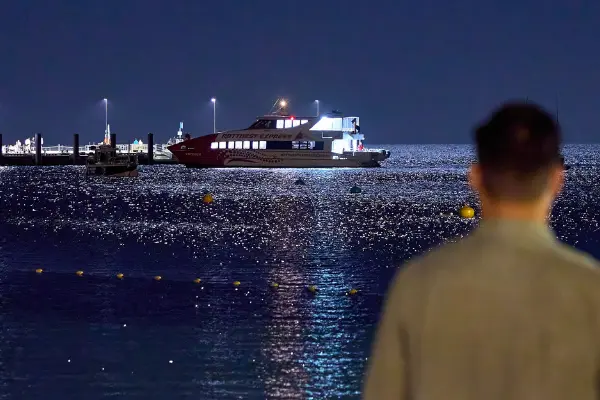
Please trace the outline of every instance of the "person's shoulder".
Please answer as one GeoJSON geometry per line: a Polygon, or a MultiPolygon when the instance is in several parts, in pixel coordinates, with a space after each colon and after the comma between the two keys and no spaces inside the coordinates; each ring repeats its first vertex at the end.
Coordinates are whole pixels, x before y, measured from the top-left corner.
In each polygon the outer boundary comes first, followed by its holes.
{"type": "Polygon", "coordinates": [[[559,242],[556,247],[556,252],[553,254],[554,262],[558,267],[565,268],[569,268],[569,270],[581,275],[584,278],[593,280],[600,286],[600,261],[589,254],[564,243],[559,242]]]}

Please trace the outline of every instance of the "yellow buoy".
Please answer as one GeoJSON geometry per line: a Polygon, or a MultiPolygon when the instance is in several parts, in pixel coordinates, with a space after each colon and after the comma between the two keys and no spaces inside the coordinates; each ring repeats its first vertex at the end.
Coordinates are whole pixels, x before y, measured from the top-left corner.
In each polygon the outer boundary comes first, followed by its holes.
{"type": "Polygon", "coordinates": [[[194,283],[198,284],[201,283],[201,279],[199,278],[195,278],[194,281],[194,283]]]}
{"type": "Polygon", "coordinates": [[[119,279],[123,279],[124,277],[125,276],[121,273],[119,273],[115,276],[119,279]]]}
{"type": "Polygon", "coordinates": [[[84,272],[80,270],[78,271],[76,271],[76,275],[81,277],[82,275],[83,277],[84,272]]]}
{"type": "Polygon", "coordinates": [[[162,277],[157,275],[157,276],[154,277],[155,282],[156,281],[160,281],[162,278],[162,277]]]}
{"type": "Polygon", "coordinates": [[[354,289],[349,290],[348,294],[351,295],[356,295],[358,292],[358,290],[353,288],[354,289]]]}
{"type": "Polygon", "coordinates": [[[38,274],[41,274],[43,271],[43,269],[39,268],[34,271],[38,274]]]}
{"type": "Polygon", "coordinates": [[[317,291],[317,287],[314,285],[312,285],[308,287],[307,290],[312,293],[316,293],[317,291]]]}
{"type": "Polygon", "coordinates": [[[204,204],[211,204],[214,200],[212,194],[208,193],[204,195],[202,200],[204,204]]]}
{"type": "Polygon", "coordinates": [[[237,287],[240,286],[241,282],[240,284],[240,281],[234,281],[233,284],[233,286],[237,287]]]}
{"type": "Polygon", "coordinates": [[[475,216],[475,212],[473,208],[468,206],[465,206],[461,208],[459,212],[461,217],[469,219],[474,217],[475,216]]]}
{"type": "Polygon", "coordinates": [[[276,289],[279,287],[279,284],[275,282],[274,282],[270,284],[271,288],[276,289]]]}

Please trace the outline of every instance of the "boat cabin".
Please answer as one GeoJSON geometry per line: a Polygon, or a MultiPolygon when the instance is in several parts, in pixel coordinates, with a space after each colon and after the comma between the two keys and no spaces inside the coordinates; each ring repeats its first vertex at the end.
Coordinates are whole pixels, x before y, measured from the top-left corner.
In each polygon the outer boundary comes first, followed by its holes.
{"type": "Polygon", "coordinates": [[[90,164],[125,164],[132,163],[137,164],[137,157],[132,154],[118,154],[116,148],[114,148],[110,145],[100,145],[98,146],[91,146],[90,150],[94,151],[94,153],[88,156],[87,163],[90,164]]]}
{"type": "Polygon", "coordinates": [[[307,123],[315,117],[310,118],[296,118],[292,116],[265,116],[259,118],[249,127],[245,130],[261,130],[282,129],[286,129],[296,127],[307,123]]]}
{"type": "Polygon", "coordinates": [[[231,149],[260,150],[317,150],[338,153],[362,151],[364,138],[360,131],[359,117],[345,117],[338,113],[333,113],[318,117],[296,117],[288,115],[267,115],[259,118],[244,131],[248,133],[232,134],[225,132],[219,135],[216,141],[211,143],[210,147],[214,150],[231,149]],[[306,130],[301,129],[306,126],[306,130]]]}

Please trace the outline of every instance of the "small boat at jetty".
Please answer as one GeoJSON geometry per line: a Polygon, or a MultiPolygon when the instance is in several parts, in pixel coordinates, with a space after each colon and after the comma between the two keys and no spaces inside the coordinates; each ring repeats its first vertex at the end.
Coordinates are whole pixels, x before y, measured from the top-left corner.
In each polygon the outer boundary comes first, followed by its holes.
{"type": "Polygon", "coordinates": [[[137,177],[139,174],[137,169],[138,165],[137,155],[133,154],[117,154],[116,149],[109,145],[100,145],[93,148],[94,152],[86,159],[85,176],[103,176],[126,177],[137,177]]]}
{"type": "Polygon", "coordinates": [[[276,112],[258,118],[250,127],[244,129],[214,133],[194,138],[187,137],[182,141],[167,147],[179,163],[184,164],[188,167],[211,168],[233,167],[290,168],[380,167],[382,162],[390,157],[390,151],[382,149],[365,149],[364,144],[365,136],[360,130],[359,117],[353,116],[347,117],[336,111],[321,116],[301,117],[290,115],[287,111],[287,102],[281,99],[275,104],[276,112]]]}

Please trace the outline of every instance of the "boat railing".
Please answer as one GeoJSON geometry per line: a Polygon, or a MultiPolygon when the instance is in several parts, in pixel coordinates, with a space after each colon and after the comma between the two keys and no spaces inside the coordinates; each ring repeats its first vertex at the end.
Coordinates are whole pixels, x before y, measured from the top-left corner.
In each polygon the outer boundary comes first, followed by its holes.
{"type": "Polygon", "coordinates": [[[382,149],[371,149],[373,148],[366,149],[366,148],[361,151],[366,152],[381,152],[386,151],[388,150],[382,149]]]}

